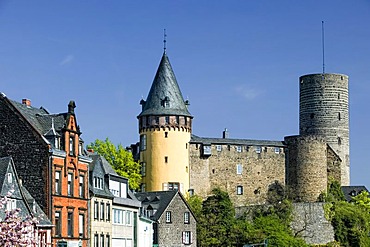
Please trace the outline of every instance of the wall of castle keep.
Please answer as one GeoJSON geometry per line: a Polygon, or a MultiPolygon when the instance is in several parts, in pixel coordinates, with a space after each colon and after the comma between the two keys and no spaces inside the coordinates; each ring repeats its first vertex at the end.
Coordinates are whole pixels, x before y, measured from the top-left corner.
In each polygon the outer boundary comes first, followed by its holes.
{"type": "Polygon", "coordinates": [[[299,122],[300,135],[319,135],[325,137],[327,143],[339,156],[342,161],[341,170],[341,185],[349,185],[350,180],[349,171],[349,129],[348,84],[348,76],[340,74],[312,74],[306,75],[300,77],[300,124],[299,122]]]}
{"type": "Polygon", "coordinates": [[[287,186],[294,189],[294,197],[296,201],[313,202],[317,201],[319,195],[327,190],[327,146],[326,142],[322,137],[316,136],[291,136],[289,137],[285,137],[285,142],[288,146],[287,151],[287,168],[286,182],[287,186]]]}
{"type": "Polygon", "coordinates": [[[190,162],[191,166],[190,181],[190,188],[193,189],[195,194],[205,197],[210,194],[212,188],[219,187],[228,192],[231,199],[236,207],[245,205],[266,203],[269,188],[276,184],[276,181],[284,186],[285,182],[285,155],[283,146],[250,146],[234,144],[211,144],[211,155],[207,156],[202,155],[202,144],[198,143],[190,143],[190,162]]]}

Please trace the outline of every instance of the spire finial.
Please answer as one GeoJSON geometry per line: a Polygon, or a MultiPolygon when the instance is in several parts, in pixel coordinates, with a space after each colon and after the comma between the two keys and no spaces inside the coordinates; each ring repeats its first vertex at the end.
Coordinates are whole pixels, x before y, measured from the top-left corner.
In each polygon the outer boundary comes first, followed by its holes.
{"type": "Polygon", "coordinates": [[[323,67],[323,74],[325,74],[325,51],[324,47],[325,49],[324,43],[325,39],[324,34],[324,21],[322,21],[322,59],[323,65],[322,63],[323,67]]]}
{"type": "Polygon", "coordinates": [[[164,41],[163,39],[164,47],[164,53],[166,53],[166,41],[167,43],[166,39],[167,35],[166,34],[166,29],[164,29],[164,41]]]}

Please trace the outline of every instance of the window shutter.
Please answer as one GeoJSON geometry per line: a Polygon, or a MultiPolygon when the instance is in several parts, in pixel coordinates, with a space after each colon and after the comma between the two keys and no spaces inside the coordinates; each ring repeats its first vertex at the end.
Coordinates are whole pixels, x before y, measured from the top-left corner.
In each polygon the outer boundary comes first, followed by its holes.
{"type": "Polygon", "coordinates": [[[185,244],[186,242],[186,233],[184,232],[182,232],[182,243],[185,244]]]}
{"type": "Polygon", "coordinates": [[[163,190],[166,191],[168,190],[168,183],[163,183],[163,190]]]}
{"type": "Polygon", "coordinates": [[[189,243],[192,244],[193,237],[192,236],[192,232],[190,232],[190,235],[189,238],[190,236],[189,243]]]}

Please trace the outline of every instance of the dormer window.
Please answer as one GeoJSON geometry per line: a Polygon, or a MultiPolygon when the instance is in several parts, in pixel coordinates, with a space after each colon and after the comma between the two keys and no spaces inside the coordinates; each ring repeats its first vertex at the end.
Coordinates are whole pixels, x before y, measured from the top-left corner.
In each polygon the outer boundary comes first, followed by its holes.
{"type": "Polygon", "coordinates": [[[12,174],[11,173],[7,173],[7,179],[9,184],[13,183],[12,182],[12,174]]]}
{"type": "Polygon", "coordinates": [[[94,188],[101,189],[103,189],[103,179],[100,177],[96,177],[95,175],[94,180],[94,188]]]}
{"type": "Polygon", "coordinates": [[[165,108],[169,108],[170,106],[170,100],[168,96],[165,96],[163,100],[161,100],[161,106],[165,108]]]}

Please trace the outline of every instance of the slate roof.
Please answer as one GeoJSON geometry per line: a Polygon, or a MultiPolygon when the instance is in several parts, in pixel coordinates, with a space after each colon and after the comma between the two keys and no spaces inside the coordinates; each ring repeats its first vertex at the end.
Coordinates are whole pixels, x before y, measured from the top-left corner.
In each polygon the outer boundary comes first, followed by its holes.
{"type": "Polygon", "coordinates": [[[52,128],[52,122],[54,122],[54,127],[55,131],[60,133],[62,128],[64,128],[66,123],[67,113],[54,114],[50,114],[47,110],[42,107],[41,108],[37,108],[30,106],[11,100],[9,100],[20,112],[40,134],[44,135],[48,133],[52,128]]]}
{"type": "MultiPolygon", "coordinates": [[[[1,197],[6,196],[12,199],[16,199],[16,207],[20,209],[19,216],[23,218],[23,219],[29,216],[35,217],[39,221],[37,225],[47,227],[53,227],[50,221],[46,215],[42,210],[35,200],[26,189],[26,188],[22,186],[16,172],[15,166],[11,157],[5,157],[0,159],[0,193],[1,197]],[[6,178],[7,173],[12,173],[12,181],[13,182],[9,183],[6,178]],[[10,196],[8,194],[10,190],[14,190],[13,191],[10,196]]],[[[5,207],[0,210],[0,217],[3,218],[5,211],[5,207]]]]}
{"type": "Polygon", "coordinates": [[[363,191],[365,191],[369,192],[365,186],[341,186],[342,191],[344,194],[346,201],[348,201],[348,202],[352,201],[352,197],[353,197],[359,194],[363,191]]]}
{"type": "Polygon", "coordinates": [[[212,138],[200,137],[192,134],[191,138],[190,143],[195,143],[206,144],[210,145],[211,144],[218,144],[222,145],[222,144],[226,145],[227,144],[236,145],[257,146],[265,146],[282,147],[286,147],[283,141],[260,140],[241,139],[221,138],[212,138]]]}
{"type": "Polygon", "coordinates": [[[104,177],[105,174],[107,174],[104,169],[104,166],[108,166],[113,170],[109,164],[104,157],[103,157],[98,154],[91,154],[90,152],[89,156],[93,161],[91,162],[89,166],[90,184],[89,188],[92,193],[97,196],[100,196],[108,198],[114,198],[114,195],[110,192],[109,187],[106,183],[104,177]],[[93,179],[96,175],[102,178],[103,178],[104,185],[103,189],[99,189],[94,187],[93,183],[94,181],[93,179]]]}
{"type": "Polygon", "coordinates": [[[161,60],[150,90],[146,101],[142,101],[143,107],[142,111],[138,117],[152,115],[172,115],[187,116],[192,117],[187,108],[187,106],[184,100],[171,65],[166,53],[164,53],[161,60]],[[169,105],[165,106],[165,101],[169,101],[169,105]]]}
{"type": "Polygon", "coordinates": [[[152,220],[157,221],[161,216],[178,192],[177,190],[171,190],[169,191],[144,192],[136,193],[135,194],[136,198],[142,203],[142,207],[147,210],[148,208],[153,209],[153,215],[149,218],[152,220]]]}

